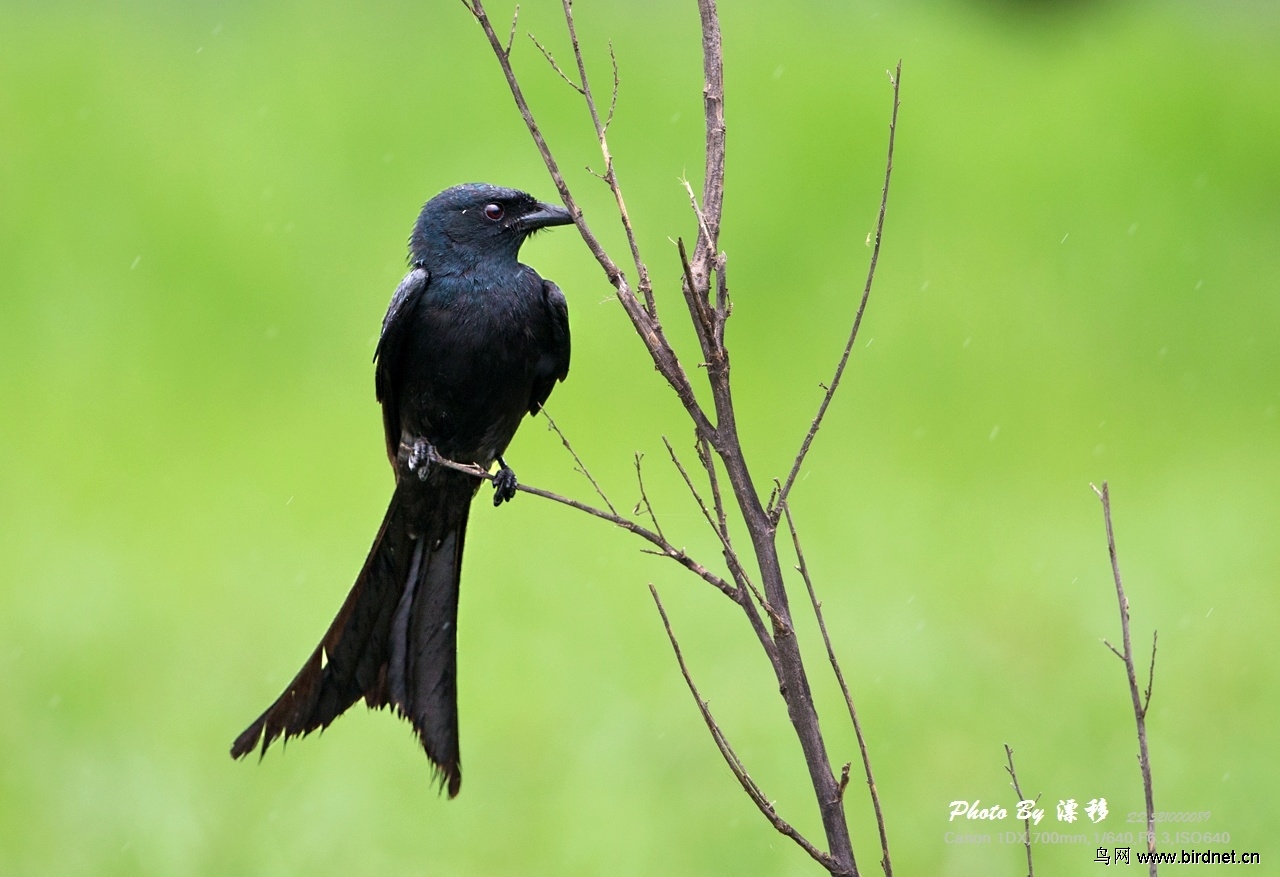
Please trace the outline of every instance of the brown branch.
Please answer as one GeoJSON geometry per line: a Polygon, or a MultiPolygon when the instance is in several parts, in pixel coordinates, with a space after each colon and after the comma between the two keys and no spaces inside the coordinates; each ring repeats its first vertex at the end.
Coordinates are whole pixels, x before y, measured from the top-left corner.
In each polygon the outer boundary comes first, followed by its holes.
{"type": "Polygon", "coordinates": [[[849,336],[831,382],[827,385],[824,397],[796,456],[791,469],[771,509],[771,516],[775,523],[804,462],[839,385],[855,343],[872,287],[881,246],[893,165],[893,158],[897,121],[900,104],[901,61],[898,62],[895,75],[890,75],[893,93],[893,100],[884,180],[871,257],[866,281],[849,336]]]}
{"type": "MultiPolygon", "coordinates": [[[[1007,758],[1007,764],[1006,771],[1010,774],[1014,791],[1018,798],[1019,803],[1026,800],[1022,792],[1017,778],[1013,760],[1013,751],[1007,742],[1004,746],[1007,758]]],[[[1024,838],[1028,870],[1028,877],[1034,877],[1031,840],[1031,817],[1024,819],[1024,838]]],[[[1036,800],[1037,803],[1040,797],[1038,794],[1036,800]]]]}
{"type": "MultiPolygon", "coordinates": [[[[818,598],[803,553],[798,534],[788,504],[781,504],[783,509],[797,557],[799,571],[806,586],[831,665],[844,697],[858,744],[879,833],[882,852],[881,864],[886,877],[892,877],[892,868],[886,826],[865,738],[852,697],[832,645],[822,610],[822,605],[818,598]]],[[[845,769],[847,777],[848,764],[845,769]]]]}
{"type": "MultiPolygon", "coordinates": [[[[1143,704],[1138,686],[1131,645],[1129,604],[1123,586],[1113,528],[1108,484],[1104,480],[1101,489],[1091,485],[1102,503],[1109,554],[1115,583],[1122,629],[1123,655],[1107,642],[1108,647],[1121,658],[1125,666],[1129,685],[1139,744],[1139,760],[1144,789],[1147,821],[1147,848],[1150,853],[1155,853],[1154,814],[1153,790],[1145,721],[1154,672],[1155,640],[1153,636],[1153,650],[1147,704],[1143,704]]],[[[1157,873],[1157,862],[1151,861],[1149,872],[1154,877],[1157,873]]]]}
{"type": "Polygon", "coordinates": [[[650,584],[649,588],[654,599],[680,668],[683,677],[718,748],[730,769],[752,801],[778,832],[790,838],[816,861],[829,871],[833,871],[835,864],[829,855],[818,849],[777,813],[774,807],[754,780],[750,777],[741,761],[730,745],[710,711],[708,704],[701,696],[691,676],[666,612],[654,585],[650,584]]]}

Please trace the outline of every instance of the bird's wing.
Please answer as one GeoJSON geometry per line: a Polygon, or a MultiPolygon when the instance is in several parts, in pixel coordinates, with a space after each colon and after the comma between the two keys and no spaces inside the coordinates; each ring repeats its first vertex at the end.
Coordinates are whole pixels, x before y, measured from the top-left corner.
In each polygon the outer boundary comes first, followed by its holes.
{"type": "Polygon", "coordinates": [[[379,341],[374,356],[376,365],[375,378],[376,397],[382,405],[385,437],[388,456],[394,469],[401,436],[399,401],[396,397],[395,388],[398,384],[395,372],[400,362],[410,313],[427,288],[430,276],[424,267],[416,266],[407,274],[396,288],[385,316],[379,341]]]}
{"type": "Polygon", "coordinates": [[[537,413],[550,394],[556,382],[564,380],[568,374],[570,361],[570,339],[567,301],[558,286],[552,281],[542,280],[543,299],[548,311],[549,338],[550,344],[542,354],[536,366],[529,409],[531,415],[537,413]]]}

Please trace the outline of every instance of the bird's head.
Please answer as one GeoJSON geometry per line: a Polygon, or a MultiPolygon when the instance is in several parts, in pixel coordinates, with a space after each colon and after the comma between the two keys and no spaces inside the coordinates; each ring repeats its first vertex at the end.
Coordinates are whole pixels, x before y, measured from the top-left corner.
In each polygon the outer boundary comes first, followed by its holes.
{"type": "Polygon", "coordinates": [[[446,189],[428,201],[422,209],[410,239],[410,259],[433,273],[455,266],[472,266],[487,260],[516,260],[521,245],[530,234],[541,228],[573,223],[572,215],[564,207],[541,202],[525,192],[481,183],[468,183],[446,189]]]}

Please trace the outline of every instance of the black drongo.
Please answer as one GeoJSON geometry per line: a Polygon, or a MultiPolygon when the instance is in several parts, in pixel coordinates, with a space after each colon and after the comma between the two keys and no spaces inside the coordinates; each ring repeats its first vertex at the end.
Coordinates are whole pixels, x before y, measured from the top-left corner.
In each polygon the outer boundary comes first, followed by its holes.
{"type": "Polygon", "coordinates": [[[231,752],[236,759],[276,741],[326,727],[360,697],[371,707],[391,706],[410,721],[450,798],[458,793],[461,781],[456,693],[456,628],[460,568],[469,506],[480,482],[474,477],[432,463],[435,456],[488,468],[497,460],[500,468],[494,482],[495,506],[514,494],[517,481],[501,457],[526,413],[536,413],[569,368],[570,342],[566,301],[558,287],[518,261],[519,248],[532,231],[573,221],[567,209],[539,202],[524,192],[483,184],[465,184],[443,191],[424,205],[409,241],[411,269],[393,294],[376,351],[376,395],[382,406],[387,453],[395,473],[396,487],[376,539],[350,593],[317,648],[281,696],[235,740],[231,752]]]}

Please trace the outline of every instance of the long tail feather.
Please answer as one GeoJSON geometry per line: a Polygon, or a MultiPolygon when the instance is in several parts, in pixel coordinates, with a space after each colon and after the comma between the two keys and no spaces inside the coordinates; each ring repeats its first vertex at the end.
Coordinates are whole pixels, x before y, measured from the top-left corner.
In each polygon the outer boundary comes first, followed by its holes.
{"type": "Polygon", "coordinates": [[[236,739],[231,748],[233,758],[242,758],[260,745],[262,755],[276,739],[301,736],[326,727],[362,696],[370,707],[390,705],[410,721],[450,798],[459,792],[461,777],[456,700],[456,628],[460,570],[466,523],[474,482],[442,471],[421,485],[416,478],[398,485],[367,559],[343,605],[318,646],[280,697],[236,739]]]}

